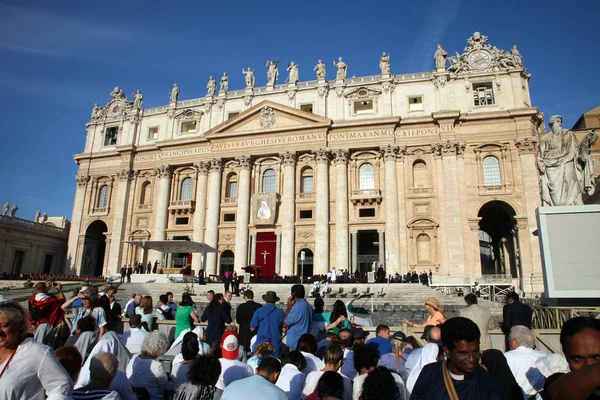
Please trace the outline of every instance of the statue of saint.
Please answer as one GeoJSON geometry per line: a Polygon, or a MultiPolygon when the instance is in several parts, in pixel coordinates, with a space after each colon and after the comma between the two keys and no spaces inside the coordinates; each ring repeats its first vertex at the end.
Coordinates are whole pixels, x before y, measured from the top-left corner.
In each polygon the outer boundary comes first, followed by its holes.
{"type": "Polygon", "coordinates": [[[9,211],[10,207],[10,205],[8,202],[4,204],[3,209],[3,214],[1,215],[7,215],[9,211]]]}
{"type": "Polygon", "coordinates": [[[279,62],[278,58],[277,60],[268,60],[266,64],[267,70],[268,85],[275,85],[276,81],[277,81],[279,72],[278,69],[277,65],[279,62]]]}
{"type": "Polygon", "coordinates": [[[39,223],[40,221],[41,212],[38,209],[35,214],[35,217],[34,222],[39,223]]]}
{"type": "Polygon", "coordinates": [[[518,66],[522,66],[522,57],[520,54],[519,50],[518,50],[516,45],[513,45],[512,50],[511,48],[511,53],[514,63],[518,66]]]}
{"type": "Polygon", "coordinates": [[[11,208],[10,215],[12,217],[16,217],[16,214],[18,210],[18,206],[16,204],[11,208]]]}
{"type": "Polygon", "coordinates": [[[435,65],[436,69],[445,69],[446,67],[446,62],[447,52],[442,48],[440,44],[438,44],[436,50],[434,54],[435,65]]]}
{"type": "Polygon", "coordinates": [[[94,120],[100,117],[101,113],[101,109],[98,104],[96,102],[93,108],[91,116],[91,120],[94,120]]]}
{"type": "Polygon", "coordinates": [[[242,73],[246,76],[245,77],[246,88],[250,89],[254,88],[255,82],[255,78],[254,73],[252,68],[248,67],[248,69],[246,70],[242,69],[242,73]]]}
{"type": "Polygon", "coordinates": [[[214,96],[216,89],[216,83],[215,79],[211,76],[210,77],[207,86],[207,96],[214,96]]]}
{"type": "Polygon", "coordinates": [[[41,222],[43,223],[47,222],[48,218],[47,214],[45,211],[42,216],[42,218],[41,222]]]}
{"type": "Polygon", "coordinates": [[[338,62],[333,61],[333,63],[337,70],[336,76],[336,80],[343,80],[346,78],[347,70],[347,66],[343,61],[342,57],[339,57],[338,62]]]}
{"type": "Polygon", "coordinates": [[[222,93],[220,92],[226,93],[228,90],[228,77],[226,72],[224,72],[224,73],[220,80],[220,88],[219,92],[222,93]]]}
{"type": "Polygon", "coordinates": [[[291,63],[288,65],[287,72],[288,70],[289,74],[288,82],[294,84],[298,82],[299,78],[299,76],[298,65],[293,62],[289,62],[291,63]]]}
{"type": "Polygon", "coordinates": [[[120,99],[125,98],[125,94],[124,94],[123,90],[116,86],[110,94],[111,97],[113,97],[113,99],[120,99]]]}
{"type": "Polygon", "coordinates": [[[598,136],[593,129],[583,139],[580,144],[572,131],[562,128],[562,116],[556,115],[550,118],[549,123],[551,130],[541,138],[537,163],[541,176],[541,194],[543,206],[558,206],[579,205],[583,204],[582,194],[586,193],[590,195],[595,192],[593,164],[591,158],[591,147],[596,143],[598,136]]]}
{"type": "Polygon", "coordinates": [[[381,70],[381,74],[384,75],[389,75],[390,73],[390,56],[384,52],[381,58],[380,59],[379,66],[381,70]]]}
{"type": "Polygon", "coordinates": [[[318,60],[318,62],[316,66],[315,65],[314,70],[316,73],[317,79],[326,79],[326,65],[321,61],[323,60],[318,60]]]}
{"type": "Polygon", "coordinates": [[[142,105],[143,97],[140,90],[139,89],[132,95],[134,100],[133,107],[136,109],[141,109],[142,105]]]}
{"type": "Polygon", "coordinates": [[[172,89],[170,93],[170,102],[175,103],[177,103],[180,93],[180,90],[177,84],[174,84],[172,89]]]}

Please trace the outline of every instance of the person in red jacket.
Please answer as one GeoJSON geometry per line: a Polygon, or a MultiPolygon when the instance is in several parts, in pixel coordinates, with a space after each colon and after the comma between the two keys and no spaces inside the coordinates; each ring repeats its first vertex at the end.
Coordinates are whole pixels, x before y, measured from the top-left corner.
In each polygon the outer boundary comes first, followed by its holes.
{"type": "Polygon", "coordinates": [[[66,299],[62,291],[62,286],[59,282],[55,286],[58,292],[57,297],[49,296],[47,285],[43,282],[39,282],[34,287],[35,293],[28,301],[28,307],[30,315],[30,323],[36,330],[36,340],[45,344],[53,337],[54,329],[64,320],[64,312],[60,306],[65,303],[66,299]],[[41,329],[39,325],[44,325],[41,329]]]}

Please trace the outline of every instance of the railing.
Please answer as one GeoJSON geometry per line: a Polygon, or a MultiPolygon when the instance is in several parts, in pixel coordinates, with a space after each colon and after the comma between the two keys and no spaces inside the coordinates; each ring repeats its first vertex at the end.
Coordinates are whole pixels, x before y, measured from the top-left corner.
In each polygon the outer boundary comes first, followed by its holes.
{"type": "Polygon", "coordinates": [[[151,211],[152,209],[152,204],[138,204],[137,206],[137,210],[140,211],[151,211]]]}
{"type": "Polygon", "coordinates": [[[226,197],[222,198],[222,203],[226,204],[237,203],[237,197],[226,197]]]}
{"type": "Polygon", "coordinates": [[[109,207],[99,208],[94,207],[92,211],[93,214],[98,214],[107,215],[109,211],[109,207]]]}
{"type": "Polygon", "coordinates": [[[412,188],[411,190],[413,194],[429,194],[433,193],[433,188],[412,188]]]}
{"type": "Polygon", "coordinates": [[[171,201],[168,208],[171,212],[172,214],[176,213],[180,214],[183,213],[185,214],[189,212],[193,212],[195,208],[195,202],[192,200],[178,200],[174,201],[171,201]]]}
{"type": "Polygon", "coordinates": [[[560,329],[567,320],[574,317],[583,316],[598,318],[600,317],[600,307],[550,307],[532,306],[533,311],[532,326],[539,329],[560,329]]]}
{"type": "Polygon", "coordinates": [[[68,234],[68,231],[63,228],[59,227],[31,221],[23,219],[16,217],[12,217],[8,215],[0,215],[0,223],[4,224],[8,224],[28,229],[37,229],[43,231],[64,235],[68,234]]]}
{"type": "Polygon", "coordinates": [[[360,190],[353,190],[351,193],[351,201],[356,204],[357,203],[364,203],[381,202],[382,199],[381,190],[377,189],[362,189],[360,190]]]}
{"type": "Polygon", "coordinates": [[[315,196],[314,192],[308,192],[304,193],[297,193],[297,198],[302,199],[311,199],[315,197],[315,196]]]}

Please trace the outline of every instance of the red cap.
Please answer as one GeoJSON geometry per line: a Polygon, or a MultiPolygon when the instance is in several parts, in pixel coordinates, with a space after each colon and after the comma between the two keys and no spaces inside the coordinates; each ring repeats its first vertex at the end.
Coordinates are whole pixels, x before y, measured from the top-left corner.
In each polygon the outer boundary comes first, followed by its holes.
{"type": "Polygon", "coordinates": [[[229,330],[224,332],[221,342],[222,357],[226,359],[233,360],[237,359],[239,351],[239,336],[235,331],[229,330]]]}

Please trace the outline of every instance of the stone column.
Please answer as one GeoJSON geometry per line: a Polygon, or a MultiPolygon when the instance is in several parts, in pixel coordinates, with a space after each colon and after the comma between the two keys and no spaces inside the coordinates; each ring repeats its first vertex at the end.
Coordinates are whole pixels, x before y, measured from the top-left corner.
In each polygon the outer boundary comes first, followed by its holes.
{"type": "Polygon", "coordinates": [[[387,273],[390,274],[400,273],[399,234],[398,205],[397,190],[396,158],[399,156],[399,147],[394,145],[381,146],[381,154],[384,159],[385,189],[385,193],[384,197],[386,214],[385,239],[385,248],[388,252],[389,258],[386,263],[387,265],[387,273]]]}
{"type": "Polygon", "coordinates": [[[283,167],[283,190],[281,212],[281,275],[293,275],[294,271],[294,259],[295,221],[295,176],[296,152],[290,151],[280,154],[283,167]]]}
{"type": "Polygon", "coordinates": [[[256,263],[256,240],[257,236],[256,232],[252,232],[250,236],[251,237],[251,241],[250,260],[250,265],[255,265],[256,263]]]}
{"type": "Polygon", "coordinates": [[[68,241],[68,250],[64,268],[64,273],[69,274],[78,274],[77,267],[76,260],[81,258],[81,254],[78,252],[79,244],[79,234],[82,228],[81,226],[83,211],[87,190],[87,185],[90,180],[89,175],[78,175],[76,177],[77,185],[74,202],[68,241]]]}
{"type": "Polygon", "coordinates": [[[275,270],[276,274],[281,275],[282,275],[281,270],[281,262],[282,256],[281,258],[282,248],[282,235],[281,231],[277,231],[276,234],[276,257],[275,270]]]}
{"type": "MultiPolygon", "coordinates": [[[[166,231],[168,219],[168,211],[170,195],[172,173],[172,169],[170,165],[161,165],[155,168],[155,171],[158,182],[158,200],[156,210],[154,226],[154,231],[152,240],[165,240],[166,236],[166,231]]],[[[151,261],[154,265],[155,260],[159,260],[159,261],[163,267],[163,252],[152,250],[150,254],[151,261]]]]}
{"type": "Polygon", "coordinates": [[[358,265],[358,244],[357,237],[358,233],[357,231],[353,231],[351,232],[352,240],[352,269],[349,273],[355,273],[357,269],[358,265]]]}
{"type": "Polygon", "coordinates": [[[347,170],[348,150],[344,149],[338,149],[333,152],[336,175],[336,239],[335,243],[336,249],[336,262],[335,266],[336,270],[341,270],[348,269],[349,243],[348,189],[347,170]]]}
{"type": "Polygon", "coordinates": [[[329,270],[329,181],[329,155],[330,153],[328,149],[322,148],[314,151],[316,162],[316,196],[315,237],[314,274],[326,274],[329,270]]]}
{"type": "MultiPolygon", "coordinates": [[[[206,211],[206,189],[208,178],[208,173],[209,165],[204,160],[193,164],[197,171],[197,178],[195,202],[195,207],[193,223],[192,241],[202,243],[204,240],[204,234],[206,211]]],[[[202,253],[194,253],[192,259],[192,270],[197,272],[201,269],[205,269],[205,267],[202,263],[202,253]]]]}
{"type": "Polygon", "coordinates": [[[241,273],[246,266],[248,261],[248,229],[250,214],[250,194],[251,178],[250,180],[251,158],[248,156],[241,156],[236,159],[239,167],[236,225],[235,248],[234,270],[241,273]]]}
{"type": "MultiPolygon", "coordinates": [[[[218,242],[218,229],[220,213],[220,196],[221,192],[222,164],[221,159],[212,159],[210,162],[209,185],[209,194],[207,211],[206,234],[205,243],[216,250],[218,242]]],[[[207,276],[217,274],[217,253],[211,252],[207,254],[206,268],[205,269],[207,276]]]]}
{"type": "MultiPolygon", "coordinates": [[[[116,195],[114,199],[112,210],[114,211],[114,216],[112,228],[111,244],[108,263],[109,267],[117,268],[117,273],[120,268],[124,259],[123,254],[124,247],[123,242],[125,224],[129,208],[127,201],[129,197],[130,183],[132,172],[129,168],[123,168],[116,175],[119,182],[116,195]]],[[[103,271],[106,277],[116,271],[103,271]]]]}
{"type": "Polygon", "coordinates": [[[383,265],[387,272],[387,263],[385,259],[385,241],[384,232],[386,232],[382,229],[378,229],[379,251],[379,263],[383,265]]]}

